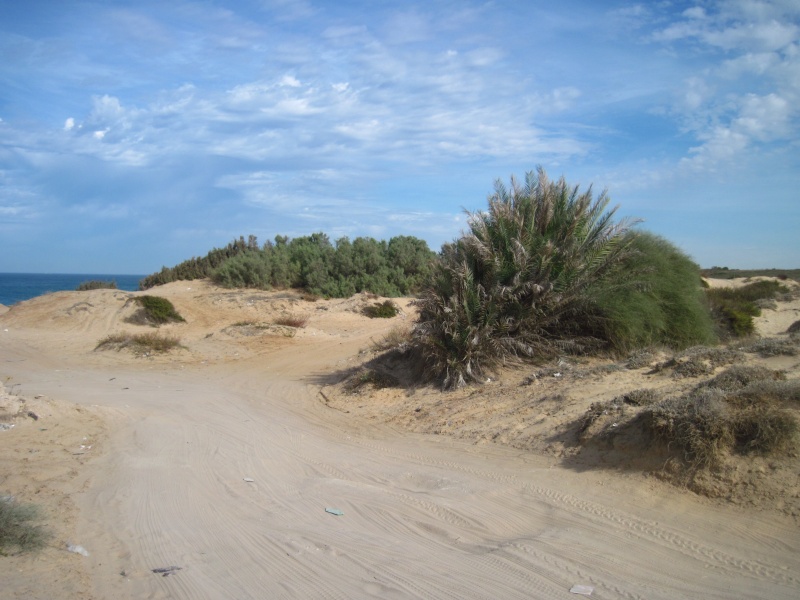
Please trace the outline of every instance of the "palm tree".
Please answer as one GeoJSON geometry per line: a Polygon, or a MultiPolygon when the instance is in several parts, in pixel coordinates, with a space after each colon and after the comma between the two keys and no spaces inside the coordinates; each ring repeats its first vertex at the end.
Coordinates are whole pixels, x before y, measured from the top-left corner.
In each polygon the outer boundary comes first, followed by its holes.
{"type": "Polygon", "coordinates": [[[569,187],[563,177],[557,182],[550,181],[541,166],[536,172],[528,172],[523,186],[512,176],[510,191],[498,180],[485,212],[469,213],[469,232],[453,243],[444,247],[431,285],[420,301],[420,316],[415,328],[415,337],[430,376],[441,379],[445,387],[457,387],[484,377],[487,371],[501,363],[534,356],[548,356],[562,350],[583,350],[598,343],[588,332],[593,331],[587,289],[624,258],[628,244],[623,241],[633,221],[612,221],[617,208],[606,211],[610,199],[605,192],[593,200],[591,187],[582,194],[577,186],[569,187]]]}

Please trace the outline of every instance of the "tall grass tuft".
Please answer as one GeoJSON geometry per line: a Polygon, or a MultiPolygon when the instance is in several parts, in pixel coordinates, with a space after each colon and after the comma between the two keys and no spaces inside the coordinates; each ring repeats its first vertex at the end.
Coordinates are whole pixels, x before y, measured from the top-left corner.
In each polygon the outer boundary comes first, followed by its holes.
{"type": "Polygon", "coordinates": [[[512,177],[510,191],[498,180],[486,211],[469,214],[469,232],[453,243],[445,246],[428,289],[419,302],[420,316],[415,328],[415,341],[430,376],[441,380],[445,387],[457,387],[479,379],[498,364],[526,357],[553,355],[564,350],[584,350],[597,345],[599,340],[591,334],[599,329],[588,291],[627,256],[631,242],[625,235],[632,223],[625,220],[615,223],[613,219],[616,208],[606,212],[609,200],[605,192],[594,200],[591,188],[582,194],[577,187],[570,187],[563,178],[556,182],[550,180],[540,167],[536,172],[529,172],[523,185],[512,177]]]}
{"type": "Polygon", "coordinates": [[[51,533],[42,525],[36,523],[41,517],[41,512],[38,506],[30,504],[22,504],[9,497],[0,497],[0,555],[15,551],[20,552],[36,551],[41,549],[51,537],[51,533]]]}

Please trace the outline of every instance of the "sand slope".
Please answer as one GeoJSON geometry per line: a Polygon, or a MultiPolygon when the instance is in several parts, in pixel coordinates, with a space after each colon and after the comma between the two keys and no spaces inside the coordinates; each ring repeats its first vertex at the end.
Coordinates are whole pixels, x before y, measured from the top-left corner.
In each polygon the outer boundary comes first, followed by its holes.
{"type": "Polygon", "coordinates": [[[404,314],[390,321],[366,319],[358,312],[371,298],[310,303],[290,295],[219,290],[205,282],[173,283],[150,291],[171,299],[188,322],[162,328],[179,336],[187,348],[167,356],[137,358],[125,353],[94,351],[97,342],[110,332],[144,330],[124,322],[134,309],[126,292],[102,290],[53,294],[16,305],[0,317],[0,375],[6,387],[6,418],[17,426],[0,434],[0,492],[44,504],[57,526],[53,544],[37,557],[0,557],[5,598],[569,598],[573,584],[593,586],[595,598],[794,598],[800,585],[800,538],[795,520],[777,511],[751,511],[698,498],[654,480],[608,470],[569,468],[552,455],[446,436],[404,432],[381,419],[328,407],[318,392],[364,358],[357,353],[392,326],[411,320],[409,303],[403,301],[404,314]],[[309,325],[290,338],[285,329],[262,327],[281,314],[306,314],[309,325]],[[42,414],[36,422],[20,409],[20,396],[42,414]],[[67,540],[86,547],[88,557],[64,551],[67,540]],[[165,577],[152,569],[181,567],[165,577]]]}

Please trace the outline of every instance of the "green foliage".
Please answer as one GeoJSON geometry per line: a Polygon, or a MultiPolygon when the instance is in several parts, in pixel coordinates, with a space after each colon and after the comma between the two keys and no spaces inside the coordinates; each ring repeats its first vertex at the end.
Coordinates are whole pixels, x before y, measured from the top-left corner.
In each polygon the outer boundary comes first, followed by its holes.
{"type": "Polygon", "coordinates": [[[759,281],[737,288],[727,287],[707,289],[706,294],[716,323],[722,337],[729,338],[745,337],[753,333],[755,329],[753,317],[760,316],[761,310],[757,304],[758,300],[771,299],[782,293],[788,292],[788,288],[775,281],[759,281]]]}
{"type": "Polygon", "coordinates": [[[174,306],[168,299],[162,297],[147,295],[134,298],[136,302],[141,305],[144,313],[143,320],[145,322],[158,325],[170,322],[184,322],[185,320],[176,310],[174,306]]]}
{"type": "Polygon", "coordinates": [[[251,234],[246,242],[243,237],[230,243],[223,249],[214,248],[203,258],[194,257],[171,268],[163,267],[161,271],[150,275],[141,280],[139,284],[139,290],[146,290],[156,286],[180,280],[192,280],[210,277],[213,271],[226,260],[245,252],[259,251],[257,237],[251,234]]]}
{"type": "Polygon", "coordinates": [[[245,288],[270,289],[272,280],[272,266],[265,253],[257,252],[243,252],[225,261],[212,273],[212,279],[217,285],[230,288],[234,287],[245,288]]]}
{"type": "Polygon", "coordinates": [[[30,504],[21,504],[10,497],[0,497],[0,554],[7,554],[15,551],[20,552],[36,551],[41,549],[51,537],[51,534],[44,526],[34,523],[41,519],[41,512],[38,506],[30,504]]]}
{"type": "Polygon", "coordinates": [[[278,235],[274,243],[268,243],[260,250],[243,252],[222,262],[209,276],[215,283],[224,287],[285,288],[300,288],[312,295],[323,297],[348,297],[358,292],[367,291],[383,296],[392,297],[410,294],[418,290],[430,272],[435,256],[424,241],[405,236],[394,237],[388,242],[361,237],[351,241],[344,236],[333,244],[323,232],[291,239],[278,235]]]}
{"type": "Polygon", "coordinates": [[[155,333],[134,334],[121,333],[119,334],[112,334],[102,339],[94,350],[101,350],[114,349],[118,351],[125,349],[129,350],[136,355],[148,355],[154,353],[164,353],[181,346],[179,339],[173,336],[166,336],[155,333]]]}
{"type": "Polygon", "coordinates": [[[686,255],[665,239],[648,232],[629,232],[625,238],[630,250],[612,273],[592,286],[590,293],[594,296],[600,329],[594,334],[608,341],[611,348],[619,354],[626,354],[638,348],[661,345],[677,349],[698,345],[714,344],[717,340],[714,325],[703,290],[698,266],[686,255]]]}
{"type": "Polygon", "coordinates": [[[77,286],[76,291],[87,291],[99,289],[117,289],[117,285],[115,281],[110,281],[93,280],[89,281],[83,282],[77,286]]]}
{"type": "Polygon", "coordinates": [[[599,341],[592,333],[600,329],[589,291],[626,257],[629,245],[625,236],[630,223],[612,221],[615,210],[605,211],[609,201],[605,193],[593,200],[591,188],[583,194],[562,179],[553,183],[540,168],[527,174],[525,184],[521,185],[512,177],[510,191],[498,181],[486,212],[470,213],[469,232],[452,244],[444,246],[427,291],[420,302],[420,317],[415,329],[415,340],[431,377],[442,380],[445,387],[455,387],[480,379],[496,365],[522,357],[551,356],[563,350],[583,351],[597,346],[599,341]]]}
{"type": "Polygon", "coordinates": [[[365,307],[363,311],[365,315],[371,318],[392,318],[399,314],[399,309],[397,305],[389,300],[387,300],[381,303],[374,303],[373,305],[365,307]]]}

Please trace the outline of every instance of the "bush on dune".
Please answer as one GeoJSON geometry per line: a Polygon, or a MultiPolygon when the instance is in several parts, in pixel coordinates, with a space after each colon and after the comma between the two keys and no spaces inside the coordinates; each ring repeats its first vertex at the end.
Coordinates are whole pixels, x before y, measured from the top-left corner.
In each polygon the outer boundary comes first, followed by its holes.
{"type": "Polygon", "coordinates": [[[284,236],[276,236],[275,241],[266,243],[262,249],[250,249],[222,261],[209,275],[216,284],[230,288],[242,287],[263,289],[280,288],[297,288],[319,297],[348,297],[356,293],[367,291],[381,296],[394,297],[410,294],[420,289],[428,275],[435,256],[424,241],[408,236],[396,236],[387,242],[361,236],[353,240],[344,237],[332,242],[326,234],[320,232],[290,240],[284,236]]]}
{"type": "Polygon", "coordinates": [[[630,220],[613,221],[615,210],[606,211],[609,201],[605,193],[593,200],[591,188],[584,194],[564,181],[551,182],[541,168],[535,173],[528,173],[524,186],[512,178],[510,191],[498,181],[486,212],[470,214],[469,231],[454,243],[444,246],[427,291],[420,302],[420,316],[414,332],[415,346],[431,377],[442,381],[445,387],[456,387],[483,379],[496,365],[532,358],[546,358],[562,352],[610,351],[622,355],[642,347],[661,345],[678,348],[717,341],[702,289],[698,266],[666,240],[650,233],[634,231],[630,220]]]}
{"type": "Polygon", "coordinates": [[[753,318],[761,315],[761,310],[757,303],[760,300],[768,300],[789,291],[787,287],[775,281],[755,281],[739,288],[722,288],[710,289],[706,292],[715,321],[722,337],[727,338],[736,338],[751,335],[755,330],[753,318]]]}
{"type": "Polygon", "coordinates": [[[415,329],[415,341],[431,377],[441,380],[445,387],[457,387],[484,377],[487,371],[501,363],[524,357],[551,356],[565,350],[582,351],[598,346],[599,340],[591,333],[600,329],[589,290],[629,255],[628,221],[612,221],[615,210],[606,211],[609,200],[605,193],[593,200],[591,188],[582,194],[563,179],[553,183],[541,168],[535,173],[529,172],[523,185],[512,178],[510,191],[498,181],[486,212],[470,213],[469,232],[452,244],[444,247],[429,289],[420,301],[420,317],[415,329]]]}
{"type": "Polygon", "coordinates": [[[599,319],[600,330],[594,333],[607,341],[617,354],[626,354],[638,348],[663,345],[675,349],[683,349],[691,346],[717,343],[715,328],[701,283],[699,266],[667,240],[648,232],[628,232],[630,251],[609,276],[597,282],[591,289],[599,319]]]}
{"type": "Polygon", "coordinates": [[[185,320],[176,310],[173,304],[168,299],[161,297],[149,295],[143,295],[134,299],[142,308],[142,313],[140,317],[135,317],[133,321],[141,320],[147,323],[157,325],[173,322],[184,322],[185,320]]]}
{"type": "Polygon", "coordinates": [[[117,289],[117,285],[115,281],[90,280],[92,281],[86,281],[81,283],[76,287],[76,291],[89,291],[99,289],[117,289]]]}

